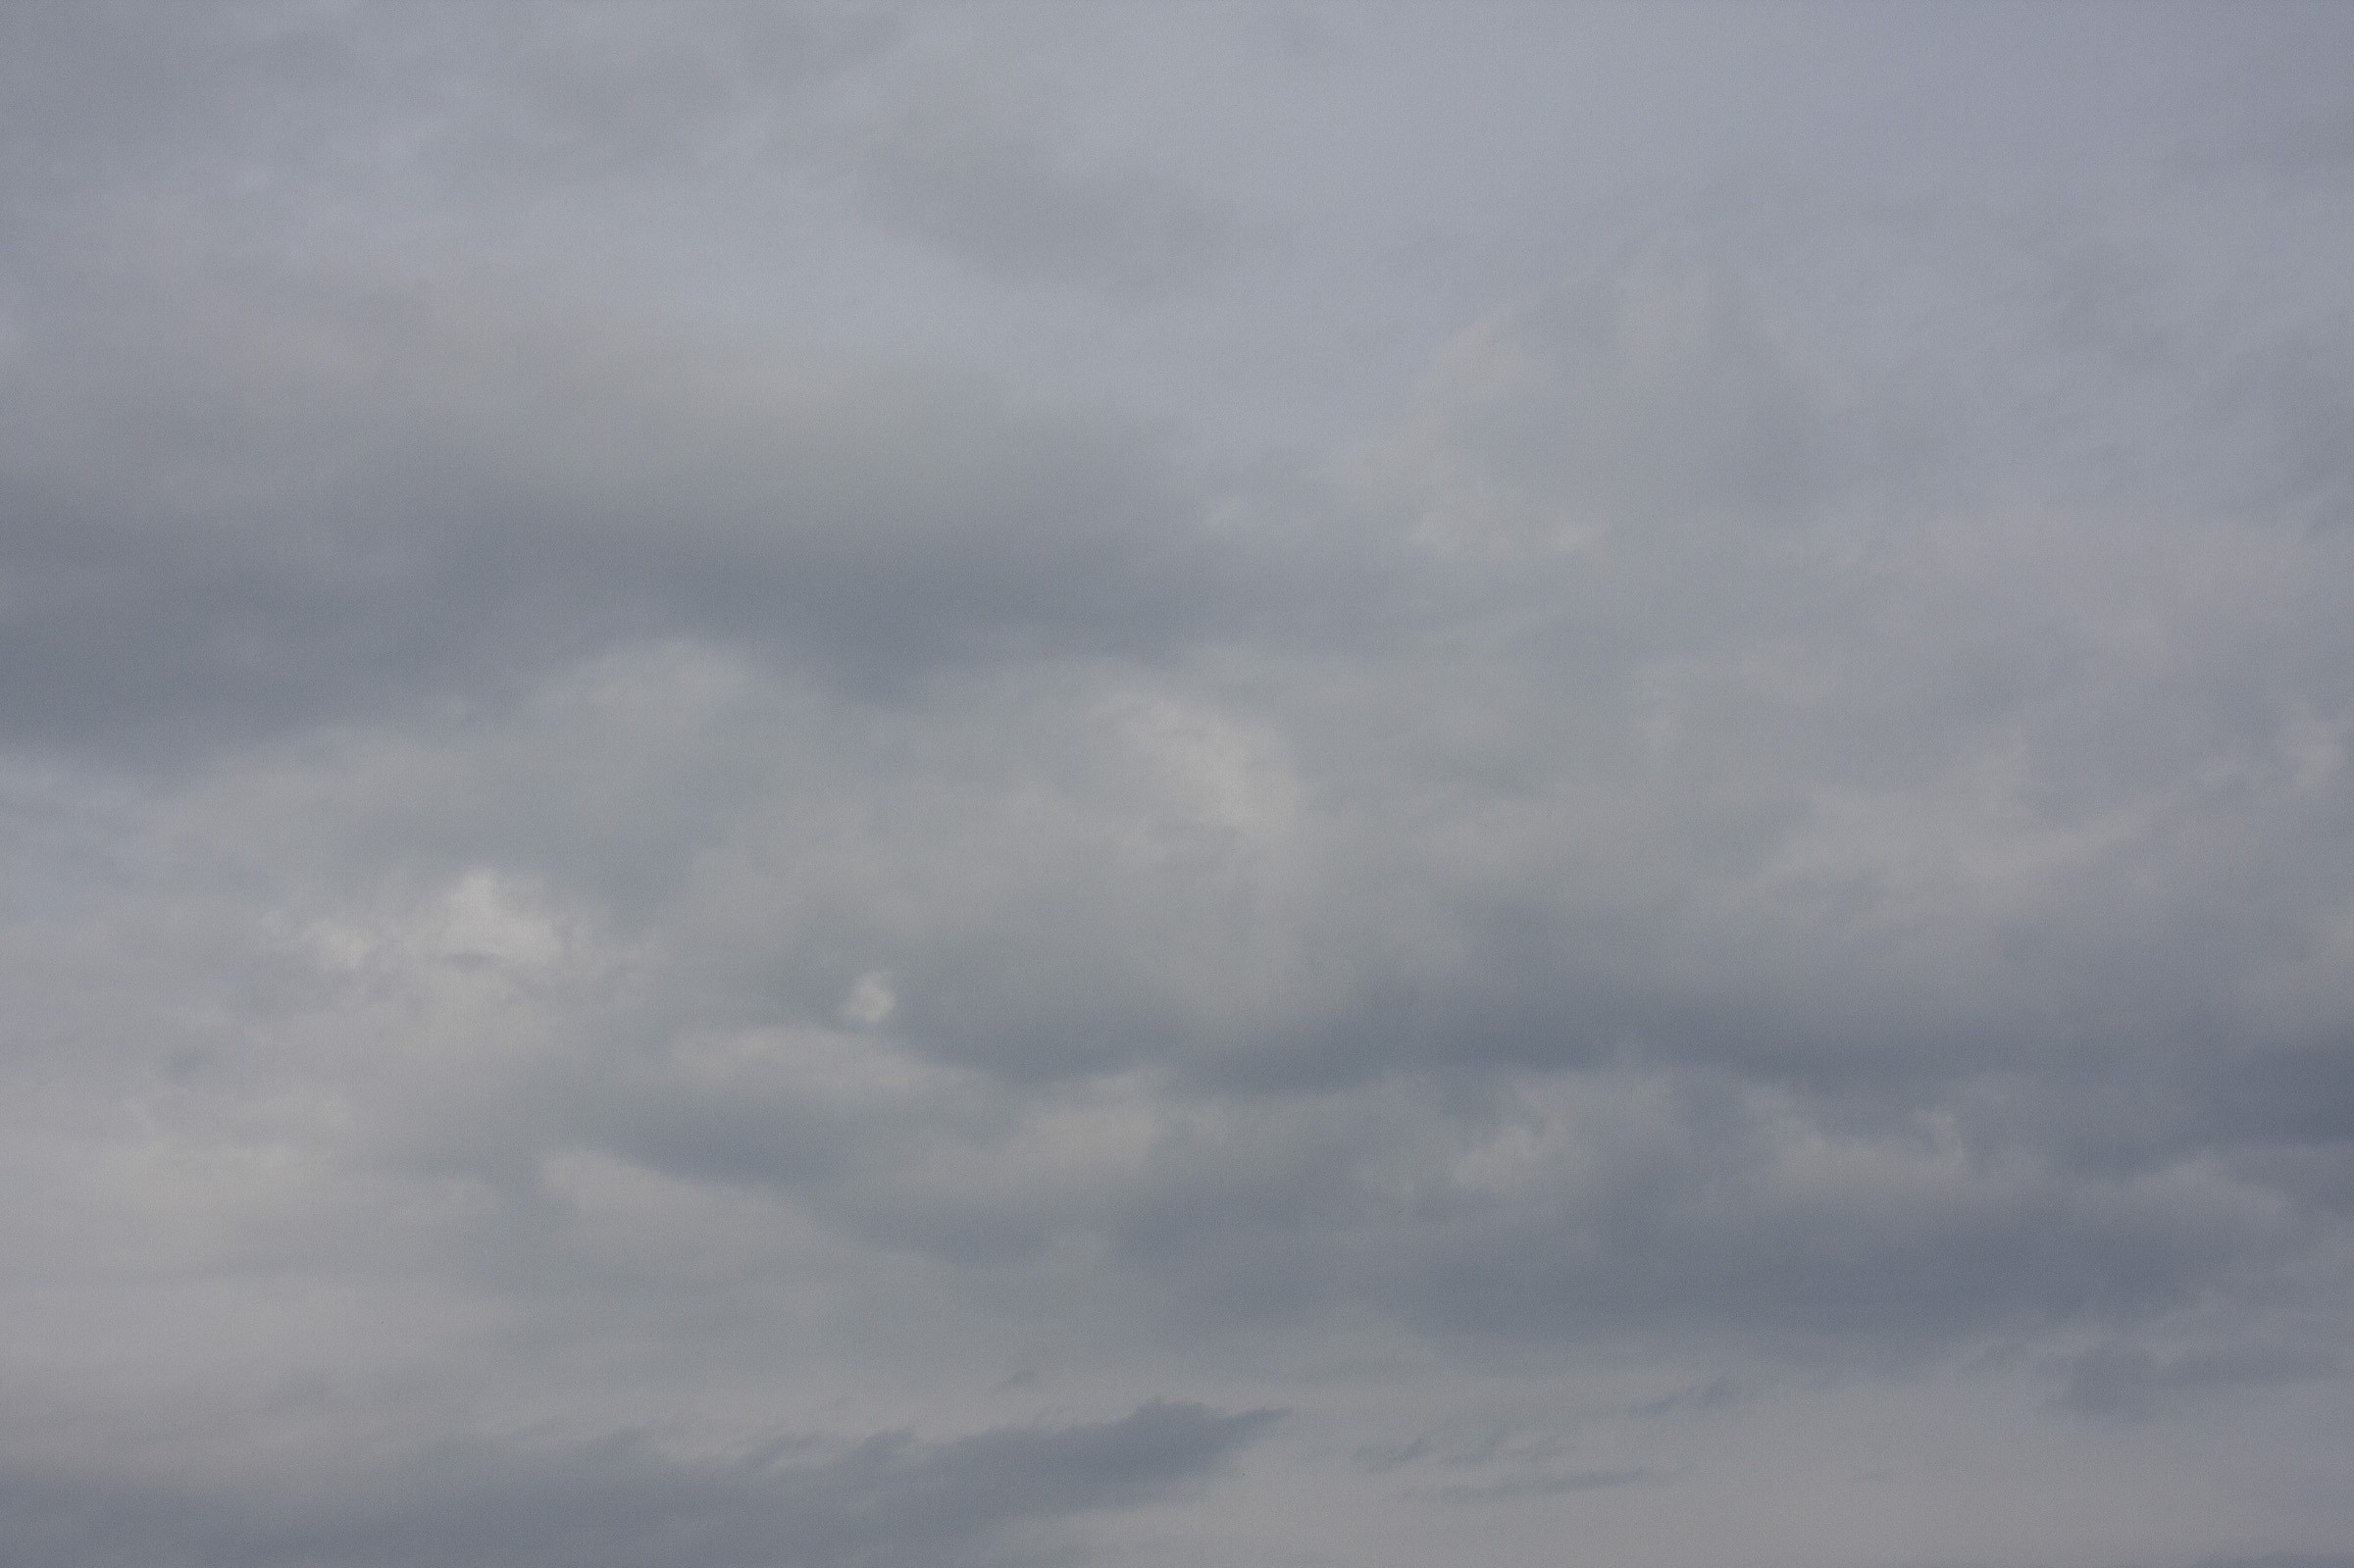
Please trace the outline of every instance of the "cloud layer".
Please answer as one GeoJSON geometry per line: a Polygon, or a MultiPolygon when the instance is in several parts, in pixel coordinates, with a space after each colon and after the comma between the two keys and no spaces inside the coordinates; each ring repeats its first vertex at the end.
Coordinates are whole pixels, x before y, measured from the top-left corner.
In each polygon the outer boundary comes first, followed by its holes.
{"type": "Polygon", "coordinates": [[[1603,1562],[2336,1565],[2354,1340],[2354,399],[2337,14],[1624,11],[821,6],[327,7],[223,1],[145,20],[102,6],[28,6],[2,26],[0,354],[0,1152],[8,1180],[0,1560],[195,1563],[1555,1561],[1566,1538],[1603,1562]]]}

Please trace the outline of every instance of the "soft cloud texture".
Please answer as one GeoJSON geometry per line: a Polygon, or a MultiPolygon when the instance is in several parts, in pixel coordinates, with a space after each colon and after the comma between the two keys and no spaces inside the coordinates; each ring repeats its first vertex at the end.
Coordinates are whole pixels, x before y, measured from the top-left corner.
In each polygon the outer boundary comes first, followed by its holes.
{"type": "Polygon", "coordinates": [[[2354,1258],[2354,531],[2342,21],[2334,10],[590,5],[502,10],[216,2],[171,9],[28,5],[0,25],[0,802],[2,1561],[1165,1563],[1608,1562],[2339,1568],[2354,1258]]]}

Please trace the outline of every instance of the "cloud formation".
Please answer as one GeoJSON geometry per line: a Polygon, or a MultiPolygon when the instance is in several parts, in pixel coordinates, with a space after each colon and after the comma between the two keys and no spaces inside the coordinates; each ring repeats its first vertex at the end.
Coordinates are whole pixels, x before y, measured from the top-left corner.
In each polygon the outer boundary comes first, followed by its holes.
{"type": "Polygon", "coordinates": [[[939,8],[931,5],[386,7],[208,1],[146,21],[104,6],[26,6],[0,28],[0,1533],[23,1561],[204,1563],[1497,1561],[1855,1564],[2336,1564],[2354,1195],[2353,470],[2337,13],[1858,11],[939,8]]]}
{"type": "Polygon", "coordinates": [[[553,1451],[461,1442],[376,1461],[363,1476],[296,1474],[270,1478],[261,1493],[130,1485],[112,1475],[14,1477],[0,1495],[12,1524],[14,1560],[67,1564],[139,1558],[188,1564],[631,1563],[681,1552],[711,1564],[810,1563],[1030,1562],[1058,1556],[1033,1527],[1090,1510],[1133,1506],[1199,1479],[1266,1421],[1264,1415],[1222,1416],[1199,1406],[1152,1402],[1114,1422],[1006,1429],[924,1443],[903,1433],[879,1434],[828,1458],[799,1458],[792,1442],[722,1460],[679,1460],[627,1434],[553,1451]]]}

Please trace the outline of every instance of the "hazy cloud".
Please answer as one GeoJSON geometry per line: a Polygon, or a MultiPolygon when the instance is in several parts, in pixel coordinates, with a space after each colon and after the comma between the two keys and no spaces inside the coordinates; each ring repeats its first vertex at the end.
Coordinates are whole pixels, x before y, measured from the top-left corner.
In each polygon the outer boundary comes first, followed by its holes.
{"type": "Polygon", "coordinates": [[[572,1447],[536,1448],[472,1441],[380,1458],[363,1473],[318,1475],[313,1467],[198,1490],[159,1477],[143,1485],[118,1475],[22,1475],[0,1487],[12,1538],[6,1560],[63,1564],[139,1559],[183,1564],[632,1563],[678,1552],[719,1565],[793,1561],[801,1564],[1061,1561],[1069,1543],[1036,1529],[1095,1510],[1132,1507],[1203,1479],[1269,1419],[1263,1415],[1224,1416],[1197,1405],[1151,1403],[1114,1422],[1007,1429],[927,1443],[902,1433],[878,1435],[821,1459],[798,1458],[798,1442],[718,1459],[677,1459],[638,1435],[620,1434],[572,1447]]]}
{"type": "Polygon", "coordinates": [[[2330,164],[2346,27],[2337,10],[1859,8],[523,6],[207,4],[18,7],[0,34],[0,1541],[26,1563],[1557,1561],[1564,1538],[1598,1561],[2337,1566],[2354,1210],[2354,714],[2347,203],[2330,164]]]}

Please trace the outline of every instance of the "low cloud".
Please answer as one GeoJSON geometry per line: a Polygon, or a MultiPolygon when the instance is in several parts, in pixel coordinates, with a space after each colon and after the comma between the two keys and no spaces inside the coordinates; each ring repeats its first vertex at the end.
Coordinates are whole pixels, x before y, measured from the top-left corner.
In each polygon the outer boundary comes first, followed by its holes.
{"type": "Polygon", "coordinates": [[[2060,1407],[2076,1415],[2136,1422],[2199,1407],[2238,1391],[2331,1381],[2345,1375],[2335,1353],[2283,1345],[2200,1347],[2166,1356],[2129,1342],[2103,1344],[2067,1362],[2067,1381],[2057,1399],[2060,1407]]]}
{"type": "Polygon", "coordinates": [[[623,1564],[680,1555],[714,1564],[1026,1563],[1066,1560],[1061,1525],[1081,1515],[1157,1501],[1211,1475],[1273,1419],[1266,1412],[1229,1416],[1193,1404],[1151,1402],[1115,1421],[1013,1428],[932,1442],[901,1433],[875,1436],[820,1460],[798,1457],[799,1443],[712,1460],[672,1457],[644,1438],[624,1434],[566,1448],[475,1442],[383,1455],[363,1471],[325,1473],[299,1461],[291,1474],[235,1478],[206,1489],[125,1473],[18,1470],[0,1481],[0,1505],[10,1521],[9,1560],[74,1565],[137,1559],[195,1565],[340,1564],[623,1564]]]}
{"type": "Polygon", "coordinates": [[[0,1226],[12,1354],[0,1370],[0,1558],[236,1563],[1426,1561],[1758,1557],[1868,1568],[1936,1539],[1970,1560],[2275,1563],[2346,1538],[2340,1392],[2354,1205],[2354,549],[2345,201],[2314,173],[2341,116],[2339,13],[1877,11],[1302,7],[1018,12],[894,4],[455,7],[195,0],[146,24],[99,5],[26,4],[1,22],[0,507],[0,1226]]]}

